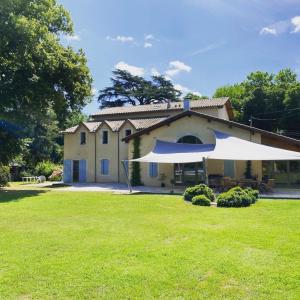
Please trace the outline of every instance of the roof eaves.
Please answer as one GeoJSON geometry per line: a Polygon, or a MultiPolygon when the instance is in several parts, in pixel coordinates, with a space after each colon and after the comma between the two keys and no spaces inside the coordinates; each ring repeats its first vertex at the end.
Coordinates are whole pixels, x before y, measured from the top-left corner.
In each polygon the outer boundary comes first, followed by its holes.
{"type": "Polygon", "coordinates": [[[127,137],[123,138],[123,141],[127,142],[133,138],[150,132],[155,129],[165,125],[168,125],[173,122],[183,117],[188,116],[194,115],[199,117],[203,117],[209,120],[217,121],[230,126],[241,128],[247,130],[248,130],[253,133],[258,133],[263,135],[268,136],[288,142],[292,143],[298,146],[300,146],[300,140],[295,139],[282,135],[263,130],[255,127],[251,127],[247,125],[223,119],[213,116],[189,110],[168,118],[167,119],[162,121],[147,128],[132,134],[127,137]]]}

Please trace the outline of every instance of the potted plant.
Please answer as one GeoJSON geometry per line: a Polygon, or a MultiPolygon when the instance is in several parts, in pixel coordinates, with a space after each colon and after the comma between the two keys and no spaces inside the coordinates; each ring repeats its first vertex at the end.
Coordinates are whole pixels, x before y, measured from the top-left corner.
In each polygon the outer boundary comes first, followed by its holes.
{"type": "Polygon", "coordinates": [[[161,173],[159,179],[161,182],[161,187],[165,187],[166,185],[165,186],[166,175],[163,173],[161,173]]]}

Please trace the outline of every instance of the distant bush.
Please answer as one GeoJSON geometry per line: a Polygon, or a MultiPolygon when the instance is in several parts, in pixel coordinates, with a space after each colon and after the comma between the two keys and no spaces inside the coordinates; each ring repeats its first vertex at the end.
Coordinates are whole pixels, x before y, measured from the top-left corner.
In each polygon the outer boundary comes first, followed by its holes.
{"type": "Polygon", "coordinates": [[[204,195],[197,195],[199,196],[194,196],[192,199],[192,203],[193,205],[204,206],[209,206],[211,205],[211,201],[204,195]]]}
{"type": "Polygon", "coordinates": [[[200,184],[198,185],[194,185],[196,186],[186,188],[186,189],[183,195],[185,200],[188,201],[192,201],[192,198],[199,195],[205,195],[210,201],[214,201],[215,197],[213,190],[206,185],[204,184],[200,184]]]}
{"type": "Polygon", "coordinates": [[[34,172],[36,176],[40,176],[42,175],[46,177],[47,178],[56,170],[60,169],[62,167],[60,166],[55,164],[50,161],[44,161],[39,163],[38,163],[35,168],[34,172]]]}
{"type": "Polygon", "coordinates": [[[252,188],[243,189],[240,187],[234,187],[228,191],[219,195],[217,198],[217,206],[220,207],[246,207],[251,205],[251,204],[256,202],[258,198],[258,191],[251,189],[252,188]]]}
{"type": "Polygon", "coordinates": [[[49,179],[51,181],[56,181],[54,182],[58,181],[62,181],[62,176],[60,175],[53,175],[55,176],[50,176],[49,179]]]}
{"type": "Polygon", "coordinates": [[[8,185],[10,178],[10,168],[7,166],[0,165],[0,188],[3,187],[8,186],[8,185]]]}
{"type": "Polygon", "coordinates": [[[32,173],[28,171],[21,171],[20,174],[20,178],[24,177],[28,177],[32,176],[32,173]]]}

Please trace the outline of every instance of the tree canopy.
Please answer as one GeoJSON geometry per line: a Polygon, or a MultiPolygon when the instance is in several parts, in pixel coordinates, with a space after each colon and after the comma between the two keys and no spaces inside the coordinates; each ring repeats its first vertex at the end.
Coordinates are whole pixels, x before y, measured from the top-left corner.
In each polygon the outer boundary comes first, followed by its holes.
{"type": "Polygon", "coordinates": [[[162,103],[168,101],[178,101],[181,94],[181,92],[175,89],[171,81],[162,76],[152,76],[151,80],[147,80],[140,76],[135,76],[124,70],[118,70],[113,71],[113,76],[111,79],[112,85],[100,91],[98,99],[101,108],[109,107],[122,106],[126,104],[135,105],[141,105],[150,104],[154,102],[162,103]]]}
{"type": "MultiPolygon", "coordinates": [[[[57,126],[56,133],[64,126],[65,119],[69,117],[73,112],[79,112],[90,100],[92,79],[87,64],[86,58],[82,50],[76,51],[72,48],[61,43],[62,35],[73,35],[73,25],[68,12],[54,0],[1,0],[0,5],[0,119],[8,121],[25,127],[27,134],[38,140],[41,136],[37,129],[38,124],[43,124],[44,129],[48,131],[47,120],[51,119],[51,126],[57,126]]],[[[38,143],[45,146],[44,142],[41,138],[38,143]]]]}
{"type": "Polygon", "coordinates": [[[250,73],[244,81],[238,84],[224,86],[217,89],[214,94],[214,97],[229,96],[232,102],[234,110],[235,120],[261,128],[266,130],[283,133],[290,136],[300,138],[300,83],[297,79],[297,74],[290,69],[284,69],[275,74],[271,74],[267,72],[263,72],[259,71],[250,73]]]}

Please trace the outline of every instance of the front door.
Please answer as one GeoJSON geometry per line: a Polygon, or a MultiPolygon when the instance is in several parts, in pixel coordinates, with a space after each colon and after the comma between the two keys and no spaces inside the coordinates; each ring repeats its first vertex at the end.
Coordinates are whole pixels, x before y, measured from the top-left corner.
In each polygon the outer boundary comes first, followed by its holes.
{"type": "Polygon", "coordinates": [[[73,182],[79,182],[79,161],[77,160],[73,160],[73,182]]]}

